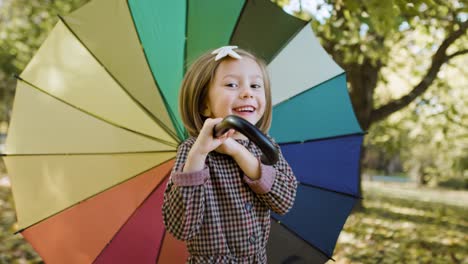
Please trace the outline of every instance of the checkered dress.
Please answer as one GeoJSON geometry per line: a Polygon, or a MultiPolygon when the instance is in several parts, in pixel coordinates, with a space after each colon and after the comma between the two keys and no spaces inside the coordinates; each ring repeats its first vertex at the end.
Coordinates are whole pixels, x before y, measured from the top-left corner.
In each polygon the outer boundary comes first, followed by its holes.
{"type": "MultiPolygon", "coordinates": [[[[266,249],[270,228],[270,209],[279,214],[285,214],[293,205],[296,193],[297,183],[294,175],[290,167],[281,154],[278,162],[274,166],[261,165],[261,175],[260,179],[253,181],[245,175],[237,164],[230,156],[218,153],[213,151],[207,156],[205,169],[196,172],[182,173],[182,169],[187,157],[188,153],[197,138],[188,139],[179,146],[175,165],[164,195],[163,216],[166,229],[178,239],[186,241],[190,256],[187,263],[266,263],[266,249]]],[[[237,140],[257,157],[261,157],[261,152],[256,145],[248,140],[237,140]]]]}

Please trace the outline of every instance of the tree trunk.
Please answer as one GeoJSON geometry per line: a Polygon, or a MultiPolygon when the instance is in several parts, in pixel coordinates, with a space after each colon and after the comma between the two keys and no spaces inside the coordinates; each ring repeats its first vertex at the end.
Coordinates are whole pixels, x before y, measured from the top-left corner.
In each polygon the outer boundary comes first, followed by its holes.
{"type": "MultiPolygon", "coordinates": [[[[348,81],[350,88],[350,95],[353,107],[361,127],[364,131],[368,130],[370,123],[370,118],[373,108],[373,99],[374,91],[377,85],[379,68],[380,67],[372,65],[370,59],[365,59],[362,65],[356,64],[348,65],[347,69],[346,69],[348,81]]],[[[361,164],[359,174],[359,194],[362,195],[362,173],[361,169],[365,150],[364,146],[362,146],[361,156],[360,160],[361,164]]],[[[361,199],[352,210],[357,211],[361,211],[364,207],[361,199]]]]}
{"type": "Polygon", "coordinates": [[[370,119],[373,108],[373,101],[374,91],[377,85],[380,67],[372,65],[370,59],[365,59],[362,65],[356,64],[346,65],[348,66],[346,70],[350,89],[350,95],[353,107],[361,127],[365,131],[369,130],[370,123],[370,119]]]}

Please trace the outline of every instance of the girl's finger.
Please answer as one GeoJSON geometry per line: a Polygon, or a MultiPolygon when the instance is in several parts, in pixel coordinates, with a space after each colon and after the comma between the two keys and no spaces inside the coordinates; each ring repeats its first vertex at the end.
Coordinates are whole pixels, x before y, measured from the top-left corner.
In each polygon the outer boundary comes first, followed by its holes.
{"type": "Polygon", "coordinates": [[[227,135],[227,137],[231,137],[236,131],[237,130],[231,129],[226,133],[227,135]]]}
{"type": "Polygon", "coordinates": [[[204,123],[202,128],[200,132],[200,134],[205,134],[205,136],[212,136],[212,133],[214,126],[222,121],[222,118],[218,118],[214,119],[210,118],[207,118],[204,123]]]}

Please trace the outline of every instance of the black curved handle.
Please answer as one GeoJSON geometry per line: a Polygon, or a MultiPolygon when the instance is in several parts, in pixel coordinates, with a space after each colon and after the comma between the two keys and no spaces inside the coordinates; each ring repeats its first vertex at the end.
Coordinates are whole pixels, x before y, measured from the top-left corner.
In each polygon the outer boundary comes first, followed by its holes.
{"type": "Polygon", "coordinates": [[[230,115],[225,117],[221,122],[214,127],[213,132],[214,137],[218,137],[222,135],[232,128],[243,134],[255,143],[262,151],[262,153],[261,162],[267,165],[271,165],[275,164],[278,160],[278,150],[274,144],[256,127],[246,120],[240,117],[234,115],[230,115]]]}

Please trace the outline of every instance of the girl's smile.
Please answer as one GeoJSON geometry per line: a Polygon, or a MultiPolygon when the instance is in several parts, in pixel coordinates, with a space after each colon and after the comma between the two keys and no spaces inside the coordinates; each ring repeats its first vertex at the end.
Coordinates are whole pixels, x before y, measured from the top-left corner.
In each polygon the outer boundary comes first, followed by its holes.
{"type": "Polygon", "coordinates": [[[203,116],[214,118],[222,118],[231,114],[239,116],[247,120],[254,125],[260,120],[264,113],[266,102],[263,75],[260,67],[252,58],[244,57],[241,59],[236,59],[228,58],[223,60],[218,67],[214,77],[208,88],[208,93],[205,99],[205,108],[203,112],[203,116]]]}

